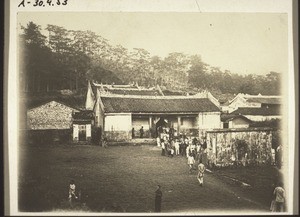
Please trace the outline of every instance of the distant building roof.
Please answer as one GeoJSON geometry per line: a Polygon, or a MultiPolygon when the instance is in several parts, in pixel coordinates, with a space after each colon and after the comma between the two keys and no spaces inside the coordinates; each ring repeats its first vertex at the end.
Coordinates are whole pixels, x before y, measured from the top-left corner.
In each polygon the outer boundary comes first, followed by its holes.
{"type": "Polygon", "coordinates": [[[277,96],[263,95],[260,94],[256,95],[252,95],[239,93],[235,98],[230,101],[230,103],[234,101],[237,98],[242,98],[248,102],[255,102],[265,104],[281,104],[281,96],[277,96]]]}
{"type": "Polygon", "coordinates": [[[241,107],[236,110],[230,113],[232,115],[236,114],[247,115],[268,116],[281,115],[280,107],[260,108],[262,107],[256,108],[258,107],[250,107],[244,108],[246,107],[241,107]]]}
{"type": "Polygon", "coordinates": [[[180,97],[151,97],[145,98],[139,97],[101,97],[101,101],[103,102],[104,107],[104,111],[108,113],[120,113],[124,112],[135,113],[179,113],[202,112],[216,112],[220,111],[218,107],[212,103],[209,99],[205,98],[180,97]]]}
{"type": "Polygon", "coordinates": [[[232,114],[234,115],[222,115],[221,117],[221,121],[224,122],[228,122],[239,118],[244,120],[250,123],[252,122],[251,120],[246,117],[242,115],[238,115],[232,114]]]}
{"type": "Polygon", "coordinates": [[[221,121],[224,122],[225,122],[230,119],[234,117],[238,116],[240,115],[234,114],[228,114],[224,113],[222,114],[221,115],[221,121]]]}
{"type": "Polygon", "coordinates": [[[247,102],[255,102],[263,104],[281,104],[281,99],[279,96],[278,98],[272,97],[252,97],[250,98],[250,97],[245,99],[247,99],[247,102]]]}

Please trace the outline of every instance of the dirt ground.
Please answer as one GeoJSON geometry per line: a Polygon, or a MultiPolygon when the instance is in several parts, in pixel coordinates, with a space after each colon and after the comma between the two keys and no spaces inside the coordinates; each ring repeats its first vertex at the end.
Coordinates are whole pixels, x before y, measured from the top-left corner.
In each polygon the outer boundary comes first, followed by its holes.
{"type": "MultiPolygon", "coordinates": [[[[24,145],[19,148],[19,210],[27,212],[70,210],[67,200],[68,196],[68,186],[71,179],[75,179],[77,191],[81,191],[81,203],[73,209],[96,212],[114,212],[114,206],[119,206],[123,212],[154,212],[154,193],[158,184],[162,185],[162,212],[186,212],[199,214],[206,212],[226,211],[247,213],[248,211],[257,212],[269,212],[269,206],[271,198],[270,185],[269,181],[253,184],[249,187],[244,187],[228,180],[224,175],[228,175],[230,171],[217,171],[213,173],[206,172],[204,179],[204,186],[200,187],[196,177],[196,172],[189,174],[186,158],[181,156],[169,157],[161,156],[161,149],[152,145],[129,146],[117,146],[105,148],[98,146],[76,145],[24,145]]],[[[270,179],[276,178],[275,172],[262,173],[270,179]]],[[[272,171],[272,169],[261,168],[257,171],[272,171]]],[[[252,171],[252,177],[261,173],[252,171]]],[[[260,175],[258,179],[264,176],[260,175]]]]}

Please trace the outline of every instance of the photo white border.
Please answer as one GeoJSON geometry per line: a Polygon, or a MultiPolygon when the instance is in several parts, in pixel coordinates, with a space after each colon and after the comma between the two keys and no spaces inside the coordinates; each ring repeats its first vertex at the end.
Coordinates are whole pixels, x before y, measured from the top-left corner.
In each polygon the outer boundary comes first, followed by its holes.
{"type": "MultiPolygon", "coordinates": [[[[121,1],[115,0],[68,0],[68,5],[63,7],[62,6],[50,7],[34,7],[30,5],[18,8],[18,4],[23,0],[6,0],[5,4],[9,4],[9,37],[7,46],[9,46],[7,76],[8,80],[7,87],[8,94],[7,101],[7,114],[8,118],[7,127],[7,137],[9,168],[9,194],[10,198],[9,205],[9,215],[63,215],[101,215],[101,213],[58,213],[48,212],[30,213],[18,211],[18,153],[18,137],[19,121],[18,113],[19,105],[18,101],[19,97],[18,92],[18,71],[16,62],[17,58],[17,13],[24,11],[28,12],[47,11],[92,12],[138,12],[207,12],[234,12],[257,13],[286,13],[288,16],[288,75],[288,87],[284,96],[288,95],[288,101],[287,114],[285,118],[288,121],[284,124],[287,128],[288,138],[288,144],[293,144],[289,149],[289,161],[288,178],[289,186],[294,186],[294,179],[291,178],[294,174],[295,128],[295,93],[293,39],[292,0],[151,0],[125,0],[121,1]]],[[[293,200],[289,200],[289,207],[288,214],[292,214],[293,208],[293,200]]],[[[293,195],[293,188],[290,187],[288,194],[293,195]]],[[[220,214],[229,214],[227,213],[220,213],[214,212],[213,215],[220,214]]],[[[107,213],[104,215],[116,215],[107,213]]],[[[123,215],[135,215],[134,213],[123,215]]],[[[207,216],[211,213],[205,213],[207,216]]],[[[169,213],[165,215],[173,215],[169,213]]],[[[163,213],[158,215],[164,215],[163,213]]]]}

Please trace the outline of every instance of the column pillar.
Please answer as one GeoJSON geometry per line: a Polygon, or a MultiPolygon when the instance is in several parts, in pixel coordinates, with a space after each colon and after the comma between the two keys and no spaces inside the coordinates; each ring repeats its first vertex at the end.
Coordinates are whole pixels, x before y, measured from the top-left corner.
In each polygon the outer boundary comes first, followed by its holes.
{"type": "Polygon", "coordinates": [[[178,136],[180,133],[180,128],[181,122],[181,118],[179,115],[177,118],[177,128],[178,136]]]}
{"type": "Polygon", "coordinates": [[[150,138],[152,138],[152,134],[151,136],[152,130],[152,116],[149,116],[149,128],[150,134],[150,138]]]}

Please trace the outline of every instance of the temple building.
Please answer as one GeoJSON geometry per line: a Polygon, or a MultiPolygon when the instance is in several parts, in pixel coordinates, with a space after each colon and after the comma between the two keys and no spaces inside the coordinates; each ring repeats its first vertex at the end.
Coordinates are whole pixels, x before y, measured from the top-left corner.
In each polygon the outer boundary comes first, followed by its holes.
{"type": "Polygon", "coordinates": [[[97,86],[89,83],[86,102],[86,109],[92,109],[95,117],[95,126],[101,129],[102,135],[110,141],[116,141],[129,140],[135,138],[155,138],[160,127],[173,128],[178,135],[199,136],[207,130],[218,129],[222,128],[220,117],[220,107],[208,97],[202,95],[182,96],[163,96],[157,87],[156,94],[154,89],[140,89],[136,88],[134,94],[125,91],[129,89],[133,91],[134,88],[127,87],[111,87],[110,89],[117,89],[124,94],[112,93],[108,90],[104,90],[103,85],[97,86]],[[143,128],[143,135],[140,135],[140,128],[143,128]]]}

